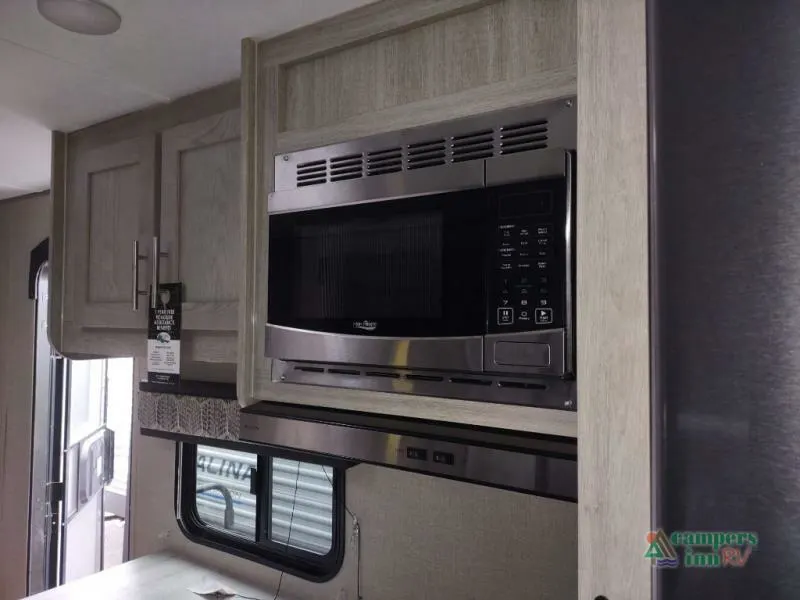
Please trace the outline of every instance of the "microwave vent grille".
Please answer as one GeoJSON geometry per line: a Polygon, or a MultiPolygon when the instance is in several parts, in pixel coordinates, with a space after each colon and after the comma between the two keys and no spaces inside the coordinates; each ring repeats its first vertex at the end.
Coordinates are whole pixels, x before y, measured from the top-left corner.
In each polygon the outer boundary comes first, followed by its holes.
{"type": "Polygon", "coordinates": [[[547,148],[548,134],[548,124],[546,120],[537,120],[528,122],[505,126],[501,128],[499,133],[500,139],[500,151],[502,155],[506,155],[531,150],[547,148]]]}
{"type": "Polygon", "coordinates": [[[381,366],[351,365],[316,363],[301,363],[281,360],[274,363],[273,380],[277,382],[317,385],[403,393],[411,393],[441,397],[543,406],[572,410],[574,406],[574,398],[566,383],[506,375],[484,373],[452,373],[439,371],[396,368],[381,366]]]}
{"type": "Polygon", "coordinates": [[[403,151],[401,146],[366,153],[366,166],[367,176],[373,176],[402,171],[403,167],[403,151]]]}
{"type": "Polygon", "coordinates": [[[463,162],[471,160],[490,158],[494,155],[495,143],[493,130],[489,129],[452,137],[452,162],[463,162]]]}
{"type": "Polygon", "coordinates": [[[357,179],[363,177],[363,154],[351,154],[349,155],[334,157],[329,160],[330,178],[331,182],[342,181],[352,179],[357,179]]]}
{"type": "Polygon", "coordinates": [[[446,139],[437,139],[435,140],[427,141],[411,144],[407,146],[407,153],[406,168],[410,170],[424,168],[446,164],[447,158],[446,139]]]}
{"type": "Polygon", "coordinates": [[[548,148],[548,133],[549,123],[547,119],[538,119],[510,123],[478,129],[455,131],[451,135],[411,143],[380,147],[375,150],[368,150],[362,153],[352,153],[352,145],[349,153],[337,154],[337,146],[329,147],[330,153],[327,158],[306,162],[299,162],[296,167],[295,180],[296,187],[301,187],[375,176],[483,159],[529,151],[548,148]]]}
{"type": "Polygon", "coordinates": [[[325,183],[327,182],[327,161],[323,160],[316,161],[298,164],[297,169],[297,186],[300,187],[325,183]]]}
{"type": "Polygon", "coordinates": [[[510,380],[489,375],[480,376],[459,376],[427,371],[397,370],[362,369],[355,366],[347,367],[328,365],[297,364],[290,366],[294,371],[299,373],[336,375],[350,377],[404,380],[411,382],[437,383],[454,384],[464,386],[491,387],[546,391],[549,387],[545,383],[520,380],[510,380]]]}

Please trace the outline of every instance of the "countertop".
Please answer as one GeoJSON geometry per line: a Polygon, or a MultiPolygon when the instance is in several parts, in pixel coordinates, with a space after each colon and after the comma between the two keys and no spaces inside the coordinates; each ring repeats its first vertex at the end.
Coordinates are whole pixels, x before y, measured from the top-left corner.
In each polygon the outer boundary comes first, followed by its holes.
{"type": "Polygon", "coordinates": [[[274,593],[259,589],[173,554],[164,553],[146,556],[54,589],[29,597],[36,600],[89,600],[94,599],[113,600],[165,600],[199,600],[203,597],[193,593],[188,589],[221,585],[240,593],[231,600],[240,600],[244,597],[259,600],[272,600],[274,593]]]}

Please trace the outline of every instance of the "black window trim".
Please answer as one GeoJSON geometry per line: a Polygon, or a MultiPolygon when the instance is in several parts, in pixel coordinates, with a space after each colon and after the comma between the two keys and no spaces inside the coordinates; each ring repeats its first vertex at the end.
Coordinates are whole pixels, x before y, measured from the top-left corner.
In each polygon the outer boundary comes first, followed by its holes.
{"type": "MultiPolygon", "coordinates": [[[[242,442],[226,442],[201,438],[185,438],[176,443],[175,512],[179,529],[192,542],[262,564],[309,581],[320,583],[328,581],[338,574],[343,564],[345,548],[345,471],[349,463],[332,458],[242,442]],[[271,498],[271,458],[280,458],[324,465],[334,469],[333,486],[333,510],[332,545],[329,554],[322,556],[267,540],[260,543],[225,534],[202,523],[196,509],[196,466],[197,444],[257,454],[260,477],[256,484],[264,498],[271,498]]],[[[268,502],[261,501],[256,516],[256,529],[262,531],[265,520],[269,525],[268,502]]]]}

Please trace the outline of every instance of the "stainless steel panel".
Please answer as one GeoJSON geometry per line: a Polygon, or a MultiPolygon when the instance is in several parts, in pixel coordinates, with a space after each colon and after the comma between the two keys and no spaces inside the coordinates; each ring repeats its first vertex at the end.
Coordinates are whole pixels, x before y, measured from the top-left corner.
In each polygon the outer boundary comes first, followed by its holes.
{"type": "Polygon", "coordinates": [[[556,177],[562,177],[566,175],[566,165],[567,153],[562,150],[537,150],[486,159],[486,185],[490,186],[541,178],[556,177]]]}
{"type": "Polygon", "coordinates": [[[565,274],[565,304],[566,308],[565,323],[565,359],[564,374],[574,375],[575,371],[575,289],[575,279],[574,228],[573,215],[574,211],[576,178],[575,167],[575,153],[571,151],[566,153],[566,178],[567,184],[566,205],[567,211],[565,229],[565,263],[566,267],[565,274]]]}
{"type": "MultiPolygon", "coordinates": [[[[382,366],[366,366],[300,362],[272,361],[272,380],[278,382],[439,397],[570,410],[575,409],[575,391],[573,382],[551,378],[547,379],[520,376],[513,372],[506,374],[464,373],[430,370],[413,371],[382,366]]],[[[520,371],[522,367],[515,367],[511,371],[520,371]]]]}
{"type": "Polygon", "coordinates": [[[466,162],[456,164],[431,167],[417,171],[392,173],[384,175],[317,185],[282,191],[270,193],[268,210],[270,214],[322,208],[334,206],[425,195],[475,188],[484,187],[484,166],[482,162],[466,162]]]}
{"type": "Polygon", "coordinates": [[[330,455],[392,467],[403,468],[434,475],[450,477],[520,490],[536,494],[577,501],[577,463],[574,458],[536,453],[527,453],[468,444],[447,442],[357,427],[281,418],[243,411],[241,418],[241,439],[248,441],[330,455]]]}
{"type": "Polygon", "coordinates": [[[525,374],[536,375],[552,375],[561,376],[566,374],[565,350],[566,334],[564,329],[556,329],[533,332],[525,332],[505,334],[492,334],[484,337],[484,360],[483,371],[488,372],[525,374]],[[506,363],[502,360],[498,361],[496,353],[496,344],[509,342],[541,344],[549,347],[550,361],[547,366],[525,366],[506,363]]]}
{"type": "MultiPolygon", "coordinates": [[[[500,155],[501,137],[506,128],[516,124],[546,119],[548,123],[547,142],[549,148],[576,149],[576,102],[573,97],[520,108],[500,111],[469,118],[364,138],[347,142],[275,156],[275,191],[285,191],[295,189],[298,166],[319,162],[327,163],[331,158],[362,156],[366,159],[368,154],[399,148],[401,155],[402,169],[406,171],[408,155],[406,146],[440,140],[445,142],[447,157],[452,158],[453,136],[465,136],[483,131],[490,131],[493,138],[493,153],[500,155]]],[[[322,169],[327,180],[330,170],[326,163],[322,169]]]]}
{"type": "Polygon", "coordinates": [[[797,106],[800,95],[800,5],[796,2],[700,2],[689,0],[650,0],[648,41],[651,60],[651,203],[653,366],[652,395],[655,510],[652,523],[667,530],[730,530],[758,532],[760,544],[744,568],[682,568],[657,571],[655,593],[660,600],[752,599],[789,600],[800,598],[800,572],[797,559],[800,536],[800,286],[800,113],[797,106]]]}
{"type": "Polygon", "coordinates": [[[549,367],[551,360],[549,344],[522,342],[501,342],[494,343],[494,361],[496,365],[524,366],[529,367],[549,367]]]}
{"type": "Polygon", "coordinates": [[[284,360],[383,366],[397,368],[420,368],[462,371],[481,371],[483,364],[483,337],[433,338],[388,338],[365,336],[356,336],[316,332],[271,325],[267,324],[265,356],[284,360]]]}

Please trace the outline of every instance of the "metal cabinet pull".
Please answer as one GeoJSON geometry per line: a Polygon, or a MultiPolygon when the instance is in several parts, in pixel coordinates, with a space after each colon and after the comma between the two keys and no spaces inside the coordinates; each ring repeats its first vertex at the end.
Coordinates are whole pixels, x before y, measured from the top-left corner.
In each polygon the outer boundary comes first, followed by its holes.
{"type": "Polygon", "coordinates": [[[133,264],[132,287],[132,310],[136,313],[139,309],[139,296],[148,294],[148,292],[139,290],[139,263],[143,260],[147,260],[147,256],[140,254],[139,247],[139,243],[138,239],[133,241],[133,264]]]}
{"type": "Polygon", "coordinates": [[[160,259],[168,256],[170,254],[161,251],[159,236],[153,236],[153,258],[154,256],[152,275],[152,285],[151,306],[154,310],[157,306],[158,289],[160,281],[160,259]]]}

